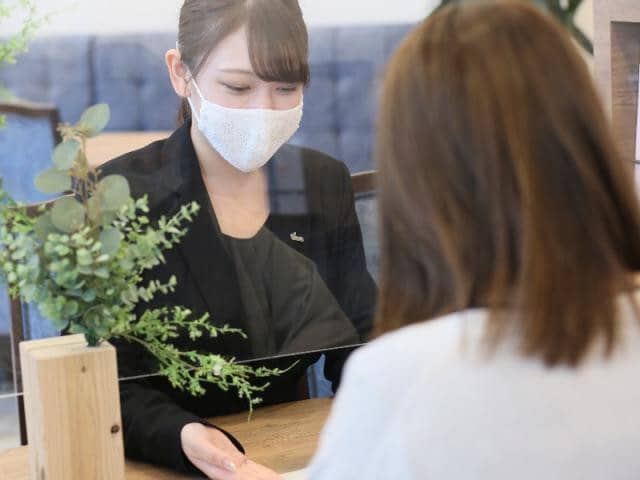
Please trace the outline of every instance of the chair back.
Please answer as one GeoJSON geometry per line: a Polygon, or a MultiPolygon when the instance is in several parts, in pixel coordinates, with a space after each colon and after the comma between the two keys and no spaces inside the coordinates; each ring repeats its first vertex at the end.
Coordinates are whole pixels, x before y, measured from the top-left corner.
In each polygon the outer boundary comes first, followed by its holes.
{"type": "MultiPolygon", "coordinates": [[[[377,218],[376,175],[376,171],[367,171],[352,175],[352,186],[354,194],[356,211],[363,235],[363,242],[368,269],[373,278],[377,281],[379,252],[379,245],[377,232],[378,222],[377,218]]],[[[325,360],[324,355],[320,360],[310,367],[307,373],[309,397],[311,398],[332,396],[331,383],[324,378],[324,366],[325,360]]]]}
{"type": "MultiPolygon", "coordinates": [[[[0,102],[0,115],[5,117],[6,122],[0,130],[0,177],[3,181],[3,188],[17,201],[29,204],[50,200],[51,196],[43,194],[36,189],[34,181],[37,174],[51,166],[51,156],[56,144],[60,142],[60,136],[57,131],[59,116],[57,108],[53,105],[32,103],[19,101],[0,102]]],[[[19,300],[10,299],[6,287],[0,284],[0,337],[8,338],[11,352],[11,371],[14,392],[22,392],[22,380],[18,345],[22,340],[49,337],[58,334],[48,321],[42,317],[34,306],[22,304],[19,300]]],[[[26,445],[26,431],[22,398],[18,399],[21,443],[26,445]]],[[[35,205],[29,209],[31,213],[35,213],[35,205]]]]}
{"type": "MultiPolygon", "coordinates": [[[[0,115],[6,116],[6,124],[0,130],[0,177],[3,182],[3,187],[15,201],[33,205],[30,210],[34,214],[39,203],[52,200],[54,196],[41,193],[35,188],[35,178],[39,172],[50,168],[52,152],[61,139],[57,129],[59,115],[56,107],[48,104],[39,104],[21,101],[0,102],[0,115]]],[[[49,322],[40,317],[37,309],[22,306],[21,329],[18,333],[19,339],[35,339],[56,335],[49,322]]],[[[14,316],[4,287],[0,285],[0,317],[12,319],[12,327],[15,327],[14,316]]],[[[7,325],[3,326],[0,321],[0,335],[5,334],[7,325]]]]}
{"type": "Polygon", "coordinates": [[[60,140],[57,128],[59,117],[57,109],[52,105],[21,102],[12,102],[8,103],[0,103],[0,115],[6,116],[6,124],[0,130],[0,176],[3,180],[4,189],[11,195],[14,200],[29,203],[45,201],[53,197],[39,192],[34,185],[34,180],[37,173],[48,168],[51,163],[51,155],[55,146],[60,140]]]}
{"type": "Polygon", "coordinates": [[[379,260],[378,215],[378,201],[376,191],[376,171],[367,171],[352,175],[352,182],[355,199],[355,206],[363,237],[363,242],[368,269],[374,280],[378,280],[379,260]]]}

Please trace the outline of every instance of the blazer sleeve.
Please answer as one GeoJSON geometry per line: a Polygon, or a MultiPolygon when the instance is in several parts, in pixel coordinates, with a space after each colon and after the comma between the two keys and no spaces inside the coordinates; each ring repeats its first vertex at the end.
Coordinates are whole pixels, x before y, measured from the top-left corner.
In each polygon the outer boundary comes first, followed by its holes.
{"type": "Polygon", "coordinates": [[[111,341],[117,349],[120,376],[124,379],[120,384],[120,394],[125,452],[129,458],[159,465],[178,471],[191,474],[200,474],[183,453],[180,436],[182,428],[189,423],[201,423],[212,428],[216,428],[226,435],[239,450],[245,452],[239,442],[227,432],[212,425],[205,420],[181,408],[169,396],[154,388],[149,379],[140,379],[126,380],[127,377],[132,377],[151,372],[142,366],[149,365],[150,358],[141,346],[121,340],[111,341]]]}

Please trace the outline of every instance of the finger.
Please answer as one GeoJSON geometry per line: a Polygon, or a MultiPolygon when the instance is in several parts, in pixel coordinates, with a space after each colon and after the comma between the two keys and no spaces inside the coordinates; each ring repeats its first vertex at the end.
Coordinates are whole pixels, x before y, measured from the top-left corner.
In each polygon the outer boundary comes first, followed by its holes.
{"type": "Polygon", "coordinates": [[[212,465],[206,462],[194,459],[192,462],[194,466],[204,474],[208,479],[213,480],[234,480],[237,478],[236,474],[228,471],[219,467],[212,465]]]}
{"type": "Polygon", "coordinates": [[[217,467],[233,473],[237,470],[237,461],[239,460],[227,452],[209,443],[206,443],[199,446],[194,453],[194,456],[201,461],[211,466],[217,467]]]}
{"type": "Polygon", "coordinates": [[[217,429],[211,428],[207,429],[208,439],[208,443],[216,447],[221,451],[226,453],[237,468],[246,461],[246,457],[230,440],[224,433],[217,429]]]}
{"type": "Polygon", "coordinates": [[[241,478],[246,478],[254,480],[281,480],[281,476],[275,472],[265,467],[250,460],[249,460],[237,470],[241,478]]]}

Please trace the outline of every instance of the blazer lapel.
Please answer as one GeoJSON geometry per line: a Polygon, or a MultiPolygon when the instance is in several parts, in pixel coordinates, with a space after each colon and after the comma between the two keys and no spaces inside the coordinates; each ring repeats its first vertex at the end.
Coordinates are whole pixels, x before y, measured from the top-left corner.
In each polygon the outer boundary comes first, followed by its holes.
{"type": "MultiPolygon", "coordinates": [[[[173,205],[167,210],[174,214],[185,204],[196,201],[200,207],[198,214],[188,226],[188,232],[177,247],[185,261],[213,322],[220,326],[227,324],[246,331],[246,317],[243,307],[235,266],[232,259],[228,254],[214,224],[215,218],[208,194],[202,179],[199,164],[190,137],[190,124],[186,123],[166,142],[163,154],[170,155],[179,166],[173,187],[173,205]]],[[[235,358],[243,360],[251,357],[250,342],[237,335],[226,335],[221,338],[228,353],[232,351],[235,358]]]]}
{"type": "Polygon", "coordinates": [[[268,171],[271,214],[267,226],[273,233],[291,248],[309,257],[314,240],[312,236],[313,226],[312,204],[307,186],[307,174],[300,150],[284,146],[268,164],[268,171]]]}

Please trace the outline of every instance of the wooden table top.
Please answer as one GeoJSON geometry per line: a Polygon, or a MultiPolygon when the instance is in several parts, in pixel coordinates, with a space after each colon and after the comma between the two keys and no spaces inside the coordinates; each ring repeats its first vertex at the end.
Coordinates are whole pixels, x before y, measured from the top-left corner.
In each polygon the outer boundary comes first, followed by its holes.
{"type": "Polygon", "coordinates": [[[89,164],[96,167],[111,159],[115,158],[123,154],[143,147],[157,140],[167,138],[172,132],[154,131],[133,131],[129,132],[105,132],[87,141],[87,156],[89,164]]]}
{"type": "MultiPolygon", "coordinates": [[[[255,411],[252,420],[248,423],[246,414],[241,414],[211,419],[213,423],[233,434],[243,445],[249,458],[280,473],[298,470],[306,467],[317,446],[319,434],[328,416],[331,404],[331,399],[314,399],[262,408],[255,411]]],[[[29,480],[28,447],[21,447],[9,451],[0,455],[0,479],[29,480]]],[[[126,476],[128,480],[172,480],[189,478],[172,472],[148,465],[127,461],[126,468],[126,476]]]]}

